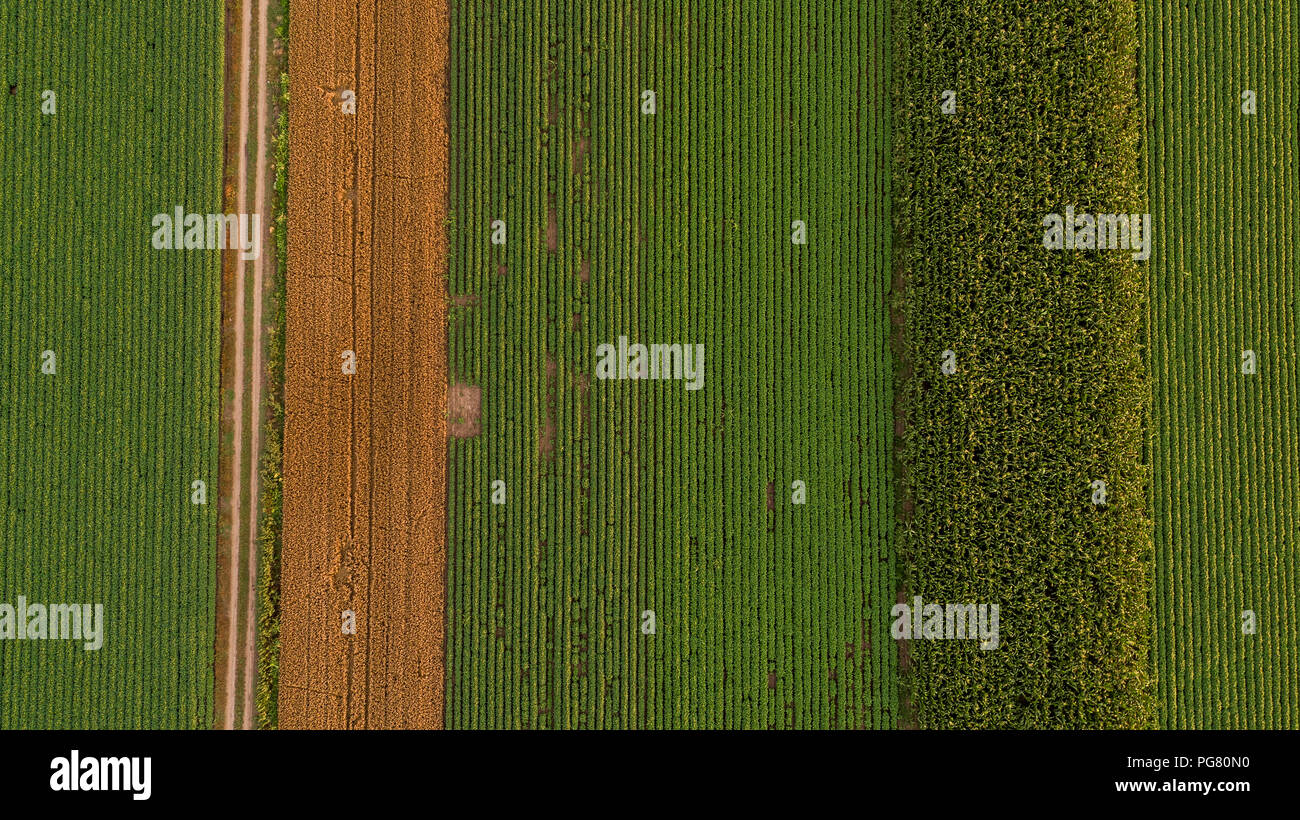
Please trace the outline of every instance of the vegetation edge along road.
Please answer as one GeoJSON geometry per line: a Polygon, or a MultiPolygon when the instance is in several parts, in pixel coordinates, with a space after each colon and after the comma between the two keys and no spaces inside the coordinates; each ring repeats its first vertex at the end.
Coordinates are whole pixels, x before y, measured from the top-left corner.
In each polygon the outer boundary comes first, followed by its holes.
{"type": "Polygon", "coordinates": [[[269,317],[266,348],[266,417],[260,477],[261,507],[258,531],[260,564],[258,573],[257,652],[258,661],[256,703],[257,727],[261,729],[278,728],[277,698],[279,682],[280,610],[280,563],[282,533],[285,319],[285,286],[287,269],[288,113],[289,96],[287,23],[288,5],[286,1],[275,37],[283,46],[282,60],[286,71],[280,74],[280,94],[276,112],[274,208],[274,232],[276,255],[276,270],[268,297],[269,317]]]}

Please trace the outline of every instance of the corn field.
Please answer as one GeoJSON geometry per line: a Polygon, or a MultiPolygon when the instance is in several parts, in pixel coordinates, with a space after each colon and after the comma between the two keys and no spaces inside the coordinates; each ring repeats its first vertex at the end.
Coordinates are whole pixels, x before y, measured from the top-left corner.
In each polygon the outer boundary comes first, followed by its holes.
{"type": "Polygon", "coordinates": [[[904,691],[923,728],[1139,728],[1153,725],[1155,712],[1149,663],[1151,551],[1143,444],[1147,399],[1140,342],[1144,271],[1127,250],[1050,250],[1043,233],[1045,216],[1078,210],[1142,215],[1138,157],[1140,108],[1133,82],[1138,42],[1134,6],[1126,1],[1081,3],[1067,19],[1048,4],[903,2],[895,24],[900,50],[898,92],[895,262],[906,282],[895,296],[904,320],[899,384],[903,510],[898,540],[907,596],[939,604],[1000,606],[999,644],[992,650],[970,640],[912,640],[904,691]],[[945,91],[956,104],[944,111],[945,91]]]}

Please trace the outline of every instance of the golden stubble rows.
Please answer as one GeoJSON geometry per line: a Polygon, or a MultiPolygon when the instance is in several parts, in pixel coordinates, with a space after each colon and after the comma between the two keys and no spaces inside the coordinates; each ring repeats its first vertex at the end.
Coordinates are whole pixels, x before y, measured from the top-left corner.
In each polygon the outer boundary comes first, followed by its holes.
{"type": "Polygon", "coordinates": [[[445,601],[447,84],[448,7],[445,0],[410,5],[372,0],[326,0],[291,9],[289,198],[281,637],[279,723],[282,728],[440,728],[443,722],[445,601]],[[356,114],[341,113],[344,88],[355,92],[356,114]],[[344,353],[355,351],[356,374],[343,373],[344,353]],[[344,612],[355,613],[355,634],[344,634],[344,612]]]}

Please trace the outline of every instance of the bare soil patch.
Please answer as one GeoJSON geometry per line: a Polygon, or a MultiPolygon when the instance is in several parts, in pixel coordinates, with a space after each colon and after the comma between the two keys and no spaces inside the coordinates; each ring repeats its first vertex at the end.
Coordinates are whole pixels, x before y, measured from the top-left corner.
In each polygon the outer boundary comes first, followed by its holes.
{"type": "Polygon", "coordinates": [[[545,238],[547,249],[549,253],[554,254],[558,249],[558,228],[557,213],[555,201],[555,196],[552,192],[548,197],[547,224],[545,238]]]}
{"type": "Polygon", "coordinates": [[[451,385],[448,391],[448,431],[451,436],[457,438],[469,438],[479,435],[481,431],[481,386],[456,383],[451,385]]]}
{"type": "Polygon", "coordinates": [[[582,176],[585,165],[585,161],[590,149],[590,139],[584,135],[579,137],[575,140],[573,156],[573,172],[575,176],[582,176]]]}

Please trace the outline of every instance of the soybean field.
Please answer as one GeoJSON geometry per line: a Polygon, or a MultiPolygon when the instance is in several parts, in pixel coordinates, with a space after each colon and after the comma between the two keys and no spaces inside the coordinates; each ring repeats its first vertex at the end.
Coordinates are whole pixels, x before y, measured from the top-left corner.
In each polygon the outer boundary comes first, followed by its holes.
{"type": "Polygon", "coordinates": [[[448,727],[892,727],[897,723],[896,658],[886,619],[896,590],[892,537],[892,370],[888,328],[890,115],[888,3],[711,2],[633,4],[525,3],[456,3],[451,25],[451,200],[447,711],[448,727]]]}
{"type": "Polygon", "coordinates": [[[1300,238],[1299,65],[1300,12],[1292,4],[1263,1],[1185,5],[1147,0],[1141,4],[1143,41],[1140,81],[1146,109],[1146,177],[1157,234],[1148,279],[1147,345],[1152,376],[1151,499],[1156,551],[1154,664],[1163,726],[1171,728],[1295,728],[1299,725],[1300,613],[1297,525],[1300,521],[1300,376],[1297,369],[1297,242],[1300,238]]]}
{"type": "Polygon", "coordinates": [[[14,609],[0,648],[0,728],[207,728],[211,725],[217,487],[220,252],[153,249],[151,218],[181,205],[191,214],[221,212],[222,4],[187,1],[168,6],[54,3],[8,3],[0,11],[0,147],[0,270],[5,298],[0,299],[3,471],[0,475],[0,602],[14,609]],[[34,608],[54,604],[103,606],[97,640],[52,640],[57,618],[34,608]]]}

